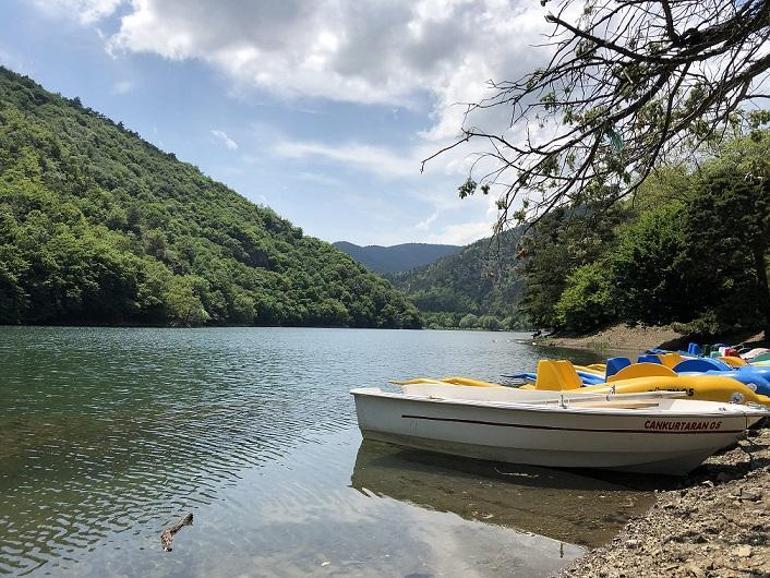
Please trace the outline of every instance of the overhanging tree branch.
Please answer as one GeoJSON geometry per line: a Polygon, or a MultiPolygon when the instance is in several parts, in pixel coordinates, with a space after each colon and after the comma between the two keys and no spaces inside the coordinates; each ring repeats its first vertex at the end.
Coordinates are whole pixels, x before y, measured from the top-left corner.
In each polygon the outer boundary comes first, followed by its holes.
{"type": "Polygon", "coordinates": [[[478,156],[496,164],[476,181],[472,171],[460,194],[465,196],[480,188],[484,193],[501,190],[499,229],[511,220],[531,222],[558,207],[588,201],[610,203],[634,192],[660,161],[676,153],[693,154],[729,130],[770,120],[767,111],[747,111],[745,105],[767,97],[763,84],[770,73],[770,0],[620,0],[564,0],[545,18],[555,26],[542,50],[552,50],[547,66],[516,80],[491,83],[492,96],[469,107],[460,138],[423,161],[428,161],[465,142],[488,143],[478,156]],[[477,109],[509,107],[511,124],[497,134],[469,125],[477,109]],[[581,16],[571,19],[575,7],[582,7],[581,16]],[[511,129],[522,137],[514,138],[505,133],[511,129]],[[529,130],[530,123],[536,123],[536,134],[529,130]]]}

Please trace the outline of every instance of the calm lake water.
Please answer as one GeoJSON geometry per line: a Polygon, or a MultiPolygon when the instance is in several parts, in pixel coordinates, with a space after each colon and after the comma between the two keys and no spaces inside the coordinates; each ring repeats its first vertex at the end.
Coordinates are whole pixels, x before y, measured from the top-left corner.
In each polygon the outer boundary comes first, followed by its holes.
{"type": "Polygon", "coordinates": [[[0,328],[0,574],[70,576],[495,576],[547,576],[584,552],[586,547],[602,543],[651,502],[651,493],[632,489],[616,478],[456,459],[361,441],[349,388],[383,384],[390,378],[460,374],[495,380],[501,373],[533,367],[541,352],[516,341],[525,335],[477,332],[259,328],[195,329],[0,328]],[[159,531],[189,511],[196,521],[176,536],[173,553],[162,552],[159,531]]]}

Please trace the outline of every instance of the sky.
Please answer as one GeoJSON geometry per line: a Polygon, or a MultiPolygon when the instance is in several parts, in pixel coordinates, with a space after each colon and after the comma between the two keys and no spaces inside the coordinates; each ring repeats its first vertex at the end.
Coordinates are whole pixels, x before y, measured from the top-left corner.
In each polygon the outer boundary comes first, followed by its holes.
{"type": "MultiPolygon", "coordinates": [[[[257,204],[267,205],[309,234],[325,240],[386,245],[408,242],[466,244],[489,235],[497,215],[494,195],[459,199],[457,190],[484,146],[473,142],[436,157],[421,174],[421,161],[457,139],[467,104],[490,95],[489,80],[514,80],[541,64],[548,55],[537,44],[543,42],[545,9],[532,0],[0,0],[0,63],[41,83],[47,89],[73,98],[138,132],[142,137],[224,183],[257,204]]],[[[510,111],[485,109],[465,122],[504,135],[510,111]]]]}

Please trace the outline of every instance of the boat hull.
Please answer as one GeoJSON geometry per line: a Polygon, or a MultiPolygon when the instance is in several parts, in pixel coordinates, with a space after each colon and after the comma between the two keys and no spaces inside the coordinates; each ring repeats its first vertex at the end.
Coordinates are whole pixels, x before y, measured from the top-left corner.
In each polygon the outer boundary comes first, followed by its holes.
{"type": "Polygon", "coordinates": [[[365,437],[415,448],[467,457],[540,466],[571,468],[597,468],[677,475],[686,474],[715,452],[734,443],[739,435],[759,418],[736,412],[725,415],[664,415],[640,412],[614,415],[604,412],[526,407],[499,407],[464,401],[410,397],[382,392],[373,394],[354,389],[359,426],[365,437]]]}

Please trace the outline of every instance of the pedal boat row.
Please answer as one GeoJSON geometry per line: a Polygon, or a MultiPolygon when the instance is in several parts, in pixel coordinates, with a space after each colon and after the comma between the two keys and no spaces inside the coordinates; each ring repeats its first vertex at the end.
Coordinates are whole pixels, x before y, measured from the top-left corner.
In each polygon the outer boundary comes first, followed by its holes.
{"type": "MultiPolygon", "coordinates": [[[[359,426],[364,437],[415,448],[467,457],[540,466],[571,468],[594,468],[677,475],[686,474],[715,452],[731,445],[749,428],[770,413],[762,404],[749,401],[735,403],[688,398],[688,389],[674,388],[664,380],[657,388],[648,376],[645,391],[633,391],[633,378],[606,385],[602,388],[584,387],[572,364],[566,361],[541,360],[538,365],[537,381],[533,389],[506,387],[465,378],[419,379],[400,383],[401,391],[386,391],[379,388],[353,389],[359,426]]],[[[688,382],[698,379],[687,375],[688,382]]]]}

